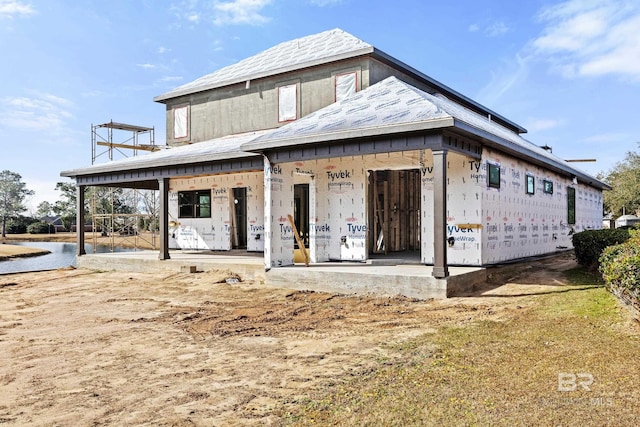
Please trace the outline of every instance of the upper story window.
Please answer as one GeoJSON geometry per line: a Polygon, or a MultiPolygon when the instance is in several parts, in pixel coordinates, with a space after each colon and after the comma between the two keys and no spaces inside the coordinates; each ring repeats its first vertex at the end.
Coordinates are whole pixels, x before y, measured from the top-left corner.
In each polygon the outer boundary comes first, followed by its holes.
{"type": "Polygon", "coordinates": [[[180,106],[173,109],[174,117],[173,135],[174,139],[184,139],[189,137],[189,105],[180,106]]]}
{"type": "Polygon", "coordinates": [[[335,77],[335,102],[339,101],[353,94],[357,91],[357,76],[356,72],[348,72],[350,73],[337,74],[335,77]]]}
{"type": "Polygon", "coordinates": [[[553,182],[549,180],[544,180],[543,183],[544,193],[549,194],[553,194],[553,182]]]}
{"type": "Polygon", "coordinates": [[[211,190],[201,190],[199,191],[187,191],[178,193],[179,214],[179,218],[211,218],[211,190]]]}
{"type": "Polygon", "coordinates": [[[281,122],[292,121],[297,119],[298,103],[298,97],[297,84],[293,84],[278,86],[278,121],[281,122]]]}

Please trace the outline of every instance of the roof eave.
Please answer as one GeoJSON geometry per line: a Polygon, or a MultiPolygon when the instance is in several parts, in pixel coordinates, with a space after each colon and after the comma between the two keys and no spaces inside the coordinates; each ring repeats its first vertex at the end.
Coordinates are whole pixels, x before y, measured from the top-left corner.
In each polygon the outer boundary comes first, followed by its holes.
{"type": "Polygon", "coordinates": [[[444,118],[434,119],[404,124],[398,124],[359,129],[355,130],[345,130],[321,133],[307,136],[298,136],[279,138],[274,138],[264,142],[260,141],[246,143],[241,145],[241,149],[252,152],[260,153],[265,151],[290,147],[294,146],[333,142],[396,134],[407,133],[451,127],[454,123],[453,117],[446,117],[444,118]]]}
{"type": "Polygon", "coordinates": [[[517,145],[510,141],[483,130],[477,128],[459,120],[455,120],[455,128],[474,135],[494,148],[507,153],[553,170],[562,174],[574,177],[583,183],[602,190],[612,190],[609,185],[577,169],[572,168],[570,165],[560,159],[556,160],[539,154],[525,148],[517,145]]]}
{"type": "Polygon", "coordinates": [[[106,173],[158,168],[199,163],[203,163],[243,158],[255,157],[257,154],[241,151],[234,152],[218,153],[205,156],[201,155],[193,156],[188,156],[178,159],[171,158],[154,161],[139,163],[141,162],[131,162],[131,164],[111,164],[107,163],[71,170],[61,172],[59,176],[73,178],[80,176],[97,175],[106,173]]]}
{"type": "Polygon", "coordinates": [[[245,76],[227,80],[207,85],[170,91],[153,98],[154,102],[163,102],[172,99],[196,93],[219,88],[239,83],[245,82],[249,80],[255,80],[281,74],[283,74],[332,62],[337,62],[373,53],[375,49],[372,45],[360,49],[332,56],[309,61],[291,66],[279,68],[265,72],[245,76]]]}

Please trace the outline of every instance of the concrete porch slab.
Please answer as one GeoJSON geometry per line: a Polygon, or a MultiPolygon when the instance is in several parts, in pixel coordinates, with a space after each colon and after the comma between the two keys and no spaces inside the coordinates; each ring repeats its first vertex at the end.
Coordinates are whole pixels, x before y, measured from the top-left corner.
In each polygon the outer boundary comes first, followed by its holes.
{"type": "Polygon", "coordinates": [[[79,257],[77,261],[78,267],[103,271],[110,270],[144,272],[169,271],[181,272],[188,271],[205,271],[215,269],[227,269],[241,276],[242,280],[258,280],[269,286],[302,290],[348,294],[370,294],[390,296],[401,295],[418,299],[445,298],[471,291],[476,286],[487,281],[486,269],[477,267],[449,267],[450,276],[445,279],[437,279],[432,276],[432,266],[410,264],[382,265],[378,262],[357,263],[341,262],[333,262],[314,264],[307,267],[302,264],[271,269],[265,272],[263,254],[240,252],[220,253],[196,251],[172,251],[170,260],[158,260],[158,251],[136,251],[99,254],[89,254],[79,257]]]}

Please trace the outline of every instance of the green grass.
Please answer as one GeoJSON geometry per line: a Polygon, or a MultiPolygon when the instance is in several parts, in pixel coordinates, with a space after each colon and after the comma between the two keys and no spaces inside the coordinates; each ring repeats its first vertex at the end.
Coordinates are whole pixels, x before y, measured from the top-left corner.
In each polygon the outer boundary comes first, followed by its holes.
{"type": "Polygon", "coordinates": [[[459,425],[634,425],[640,393],[637,370],[640,360],[640,343],[637,326],[629,325],[626,310],[620,307],[595,276],[579,269],[568,272],[566,279],[571,285],[558,292],[530,297],[536,299],[533,308],[520,312],[507,321],[481,321],[462,327],[449,326],[410,341],[389,345],[394,357],[388,358],[376,369],[358,376],[336,380],[337,386],[319,391],[306,402],[285,416],[285,423],[295,425],[366,425],[377,426],[436,425],[440,426],[459,425]],[[559,374],[576,374],[576,391],[559,391],[559,374]],[[588,381],[588,375],[594,376],[588,391],[581,388],[577,381],[588,381]]]}

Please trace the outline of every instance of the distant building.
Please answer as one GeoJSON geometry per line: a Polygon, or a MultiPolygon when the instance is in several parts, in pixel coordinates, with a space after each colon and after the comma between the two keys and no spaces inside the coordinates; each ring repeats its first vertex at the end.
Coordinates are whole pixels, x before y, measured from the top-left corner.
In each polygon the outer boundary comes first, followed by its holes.
{"type": "Polygon", "coordinates": [[[75,178],[81,198],[87,186],[117,186],[161,190],[161,259],[169,258],[169,249],[245,250],[263,252],[266,270],[293,264],[296,241],[288,219],[291,214],[314,263],[336,260],[364,261],[372,257],[415,252],[423,264],[433,265],[436,279],[448,276],[448,265],[481,266],[549,253],[571,246],[571,233],[602,227],[602,191],[609,186],[523,138],[526,129],[346,32],[336,29],[283,43],[154,98],[166,106],[167,150],[63,172],[62,176],[75,178]]]}

